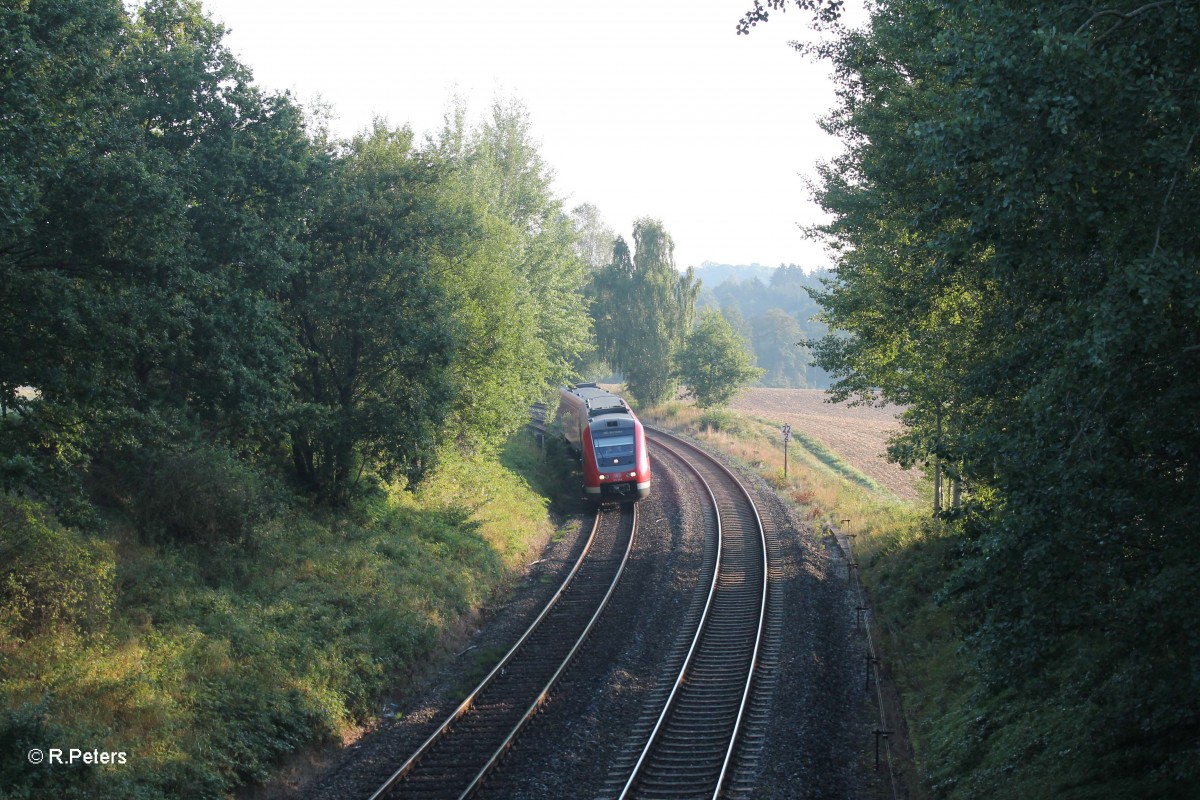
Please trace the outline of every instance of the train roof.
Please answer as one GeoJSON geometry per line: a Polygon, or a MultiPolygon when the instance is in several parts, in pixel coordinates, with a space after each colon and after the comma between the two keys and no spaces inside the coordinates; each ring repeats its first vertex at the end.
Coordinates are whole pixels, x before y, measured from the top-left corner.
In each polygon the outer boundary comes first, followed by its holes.
{"type": "Polygon", "coordinates": [[[565,391],[579,398],[587,410],[589,418],[604,414],[611,414],[622,413],[632,415],[632,411],[622,398],[603,389],[594,383],[584,383],[566,387],[565,391]]]}

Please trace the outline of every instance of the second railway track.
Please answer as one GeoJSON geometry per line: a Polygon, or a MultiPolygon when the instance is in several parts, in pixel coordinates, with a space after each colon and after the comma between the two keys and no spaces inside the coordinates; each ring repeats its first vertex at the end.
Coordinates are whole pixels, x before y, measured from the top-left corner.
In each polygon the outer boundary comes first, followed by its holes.
{"type": "Polygon", "coordinates": [[[652,442],[689,468],[703,484],[713,506],[718,544],[709,592],[695,635],[664,705],[635,763],[620,789],[619,798],[687,798],[720,797],[729,775],[750,699],[767,610],[767,554],[764,530],[753,500],[733,473],[700,449],[669,435],[654,431],[652,442]]]}
{"type": "Polygon", "coordinates": [[[506,751],[525,722],[532,717],[586,638],[612,594],[627,561],[636,531],[637,514],[635,505],[599,511],[586,550],[550,603],[508,654],[455,711],[370,798],[464,798],[472,794],[506,751]]]}

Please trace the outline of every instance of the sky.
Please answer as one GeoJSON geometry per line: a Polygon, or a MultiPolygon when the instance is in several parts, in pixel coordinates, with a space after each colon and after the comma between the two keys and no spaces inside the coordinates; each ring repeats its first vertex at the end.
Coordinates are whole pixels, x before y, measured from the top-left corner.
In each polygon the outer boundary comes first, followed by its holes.
{"type": "Polygon", "coordinates": [[[817,164],[838,154],[841,145],[821,131],[816,121],[831,109],[835,98],[827,67],[796,53],[787,42],[810,37],[806,19],[796,8],[757,26],[749,36],[736,36],[736,24],[753,0],[463,0],[445,3],[425,0],[201,0],[209,16],[230,30],[225,43],[266,90],[290,90],[303,106],[320,101],[332,107],[334,132],[347,138],[383,116],[391,126],[410,125],[419,137],[437,131],[455,95],[464,98],[472,119],[483,119],[496,98],[517,99],[526,107],[542,156],[555,173],[554,187],[567,210],[587,201],[597,206],[608,225],[630,240],[634,220],[644,216],[660,219],[674,239],[676,265],[681,268],[704,262],[775,265],[792,262],[809,269],[830,265],[823,246],[806,240],[800,226],[823,221],[805,183],[817,164]]]}

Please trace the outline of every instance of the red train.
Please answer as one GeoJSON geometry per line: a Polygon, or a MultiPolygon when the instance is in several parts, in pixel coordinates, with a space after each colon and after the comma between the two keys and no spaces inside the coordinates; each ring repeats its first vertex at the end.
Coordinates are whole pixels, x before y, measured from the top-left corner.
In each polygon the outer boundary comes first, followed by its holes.
{"type": "Polygon", "coordinates": [[[598,502],[613,501],[638,501],[649,495],[651,474],[643,426],[624,400],[592,383],[584,383],[561,389],[558,417],[569,445],[582,457],[585,496],[598,502]]]}

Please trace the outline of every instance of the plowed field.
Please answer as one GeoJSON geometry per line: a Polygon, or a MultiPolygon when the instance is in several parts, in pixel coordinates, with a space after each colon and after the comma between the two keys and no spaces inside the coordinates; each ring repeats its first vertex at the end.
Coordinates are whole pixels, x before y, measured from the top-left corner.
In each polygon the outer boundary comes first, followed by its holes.
{"type": "Polygon", "coordinates": [[[795,430],[820,440],[850,464],[902,499],[913,500],[917,498],[915,485],[921,474],[915,470],[904,470],[886,461],[885,455],[888,438],[898,430],[897,409],[893,406],[878,408],[829,403],[823,390],[800,389],[754,388],[747,391],[729,404],[732,408],[780,423],[790,423],[795,430]]]}

